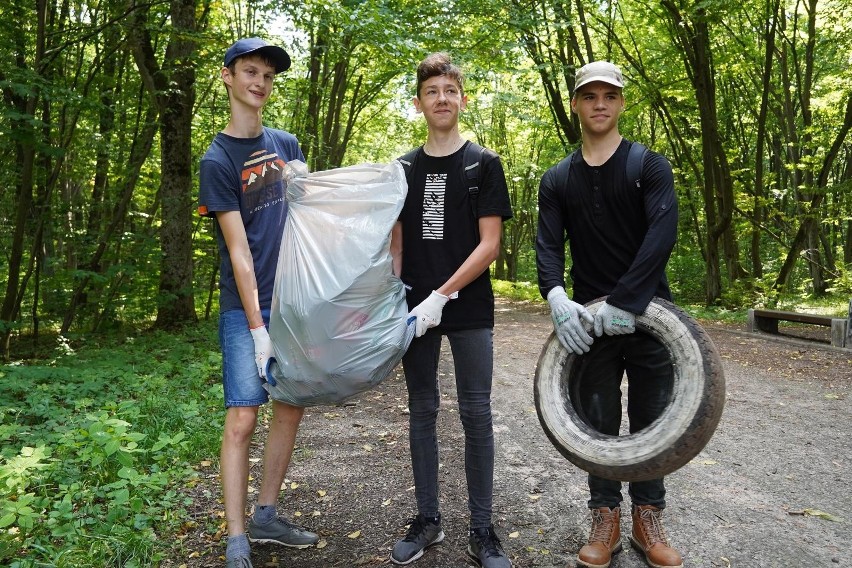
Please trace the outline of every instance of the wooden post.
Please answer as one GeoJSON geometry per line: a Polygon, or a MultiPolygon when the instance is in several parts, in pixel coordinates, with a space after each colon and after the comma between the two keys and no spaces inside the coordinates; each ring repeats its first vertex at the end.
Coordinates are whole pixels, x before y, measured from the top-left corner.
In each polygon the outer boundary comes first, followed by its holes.
{"type": "Polygon", "coordinates": [[[848,323],[847,319],[841,318],[833,318],[831,321],[831,346],[842,347],[847,346],[848,327],[848,323]]]}
{"type": "Polygon", "coordinates": [[[751,332],[755,332],[760,331],[755,320],[754,309],[749,309],[747,319],[747,329],[751,332]]]}
{"type": "Polygon", "coordinates": [[[848,313],[846,327],[846,331],[843,346],[848,348],[852,348],[852,300],[850,300],[848,313]]]}

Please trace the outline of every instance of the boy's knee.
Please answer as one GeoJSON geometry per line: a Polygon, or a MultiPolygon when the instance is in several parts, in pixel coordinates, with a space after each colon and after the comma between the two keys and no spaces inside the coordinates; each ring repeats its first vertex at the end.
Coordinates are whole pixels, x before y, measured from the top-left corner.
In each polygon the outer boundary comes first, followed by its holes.
{"type": "Polygon", "coordinates": [[[230,407],[227,411],[224,430],[224,436],[228,439],[236,443],[245,442],[251,439],[256,426],[258,409],[257,407],[230,407]]]}

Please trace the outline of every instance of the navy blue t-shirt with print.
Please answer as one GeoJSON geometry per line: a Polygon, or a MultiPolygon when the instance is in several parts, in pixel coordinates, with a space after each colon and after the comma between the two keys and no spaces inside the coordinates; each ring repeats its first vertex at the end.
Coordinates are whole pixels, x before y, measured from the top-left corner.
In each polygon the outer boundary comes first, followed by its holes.
{"type": "MultiPolygon", "coordinates": [[[[478,245],[478,219],[474,219],[463,163],[464,146],[449,156],[433,157],[420,150],[409,177],[410,182],[404,207],[401,213],[403,256],[401,278],[407,287],[407,302],[410,309],[416,306],[450,278],[478,245]]],[[[447,303],[443,310],[440,328],[446,330],[492,328],[494,324],[494,300],[489,271],[485,270],[478,278],[459,291],[459,297],[447,303]]],[[[476,210],[478,217],[499,216],[505,221],[513,216],[504,172],[500,159],[494,154],[486,152],[481,163],[482,172],[476,210]]]]}
{"type": "MultiPolygon", "coordinates": [[[[199,214],[216,219],[216,212],[237,211],[241,214],[253,260],[261,309],[270,308],[280,245],[287,214],[285,194],[284,165],[292,160],[305,160],[295,136],[284,131],[264,127],[262,134],[255,138],[237,138],[221,133],[217,134],[200,163],[199,214]]],[[[221,261],[220,268],[220,312],[243,308],[235,280],[229,252],[217,221],[216,232],[221,261]]]]}

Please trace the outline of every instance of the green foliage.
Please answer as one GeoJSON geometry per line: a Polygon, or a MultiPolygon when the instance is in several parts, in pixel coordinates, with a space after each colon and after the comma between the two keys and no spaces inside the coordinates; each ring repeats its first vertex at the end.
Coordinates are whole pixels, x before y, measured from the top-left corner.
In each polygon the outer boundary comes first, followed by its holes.
{"type": "MultiPolygon", "coordinates": [[[[818,3],[812,14],[789,4],[726,3],[707,17],[706,64],[712,66],[717,118],[701,115],[682,33],[695,27],[707,5],[650,4],[630,1],[606,5],[548,0],[532,3],[479,0],[427,3],[406,0],[328,1],[248,3],[239,0],[210,4],[200,17],[195,53],[188,56],[196,71],[192,156],[195,164],[228,117],[228,100],[219,75],[222,53],[237,36],[257,35],[284,44],[294,60],[291,70],[276,79],[274,95],[264,112],[264,123],[297,133],[310,162],[317,166],[388,161],[425,140],[423,119],[411,112],[415,65],[426,52],[447,49],[464,68],[469,105],[461,119],[463,135],[498,150],[504,161],[515,218],[505,226],[499,278],[535,282],[534,238],[537,184],[543,172],[577,144],[579,132],[568,106],[574,69],[585,60],[609,58],[625,70],[627,107],[620,121],[621,133],[665,154],[674,165],[681,217],[679,242],[669,266],[670,281],[677,300],[736,308],[753,303],[776,304],[782,295],[812,297],[824,293],[814,284],[820,271],[828,294],[850,294],[850,154],[846,111],[852,86],[850,4],[839,0],[818,3]],[[721,195],[707,181],[726,179],[722,172],[706,172],[704,134],[717,130],[730,173],[733,196],[721,195]],[[707,260],[715,207],[732,204],[724,240],[712,237],[720,250],[712,280],[707,260]],[[818,231],[793,244],[801,223],[810,214],[820,220],[818,231]],[[820,250],[819,263],[810,266],[801,249],[820,250]],[[706,298],[709,281],[721,281],[718,296],[706,298]],[[683,10],[678,24],[667,6],[683,10]],[[822,199],[813,212],[810,203],[815,195],[822,199]]],[[[0,187],[0,246],[6,255],[0,265],[1,296],[15,301],[0,317],[0,336],[29,334],[63,333],[73,341],[77,334],[107,330],[125,334],[151,321],[160,301],[160,271],[165,260],[158,237],[164,217],[159,139],[146,146],[145,125],[163,120],[139,74],[118,3],[104,3],[96,11],[62,9],[58,3],[14,3],[3,10],[21,25],[0,30],[2,52],[15,54],[0,80],[0,187]],[[137,151],[143,155],[138,169],[129,167],[137,151]]],[[[195,218],[192,239],[192,282],[200,315],[215,314],[218,256],[212,222],[195,218]]],[[[147,27],[154,34],[158,59],[167,49],[169,2],[151,5],[147,27]]],[[[187,196],[198,194],[196,169],[186,173],[187,196]]]]}
{"type": "Polygon", "coordinates": [[[532,282],[516,281],[492,280],[492,284],[495,294],[515,301],[519,301],[535,303],[542,303],[544,302],[539,291],[537,284],[532,282]]]}
{"type": "Polygon", "coordinates": [[[699,302],[704,299],[704,282],[705,266],[702,259],[694,254],[689,254],[687,247],[679,246],[679,251],[673,254],[667,266],[667,276],[673,296],[676,300],[688,303],[699,302]]]}
{"type": "Polygon", "coordinates": [[[703,304],[682,304],[678,303],[678,306],[700,322],[703,321],[716,321],[730,323],[744,323],[746,319],[747,310],[733,310],[716,306],[707,306],[703,304]]]}
{"type": "Polygon", "coordinates": [[[198,480],[193,465],[217,453],[222,415],[219,354],[214,325],[209,323],[175,336],[155,332],[118,341],[95,335],[73,349],[56,350],[52,359],[0,366],[0,564],[15,566],[151,566],[161,559],[171,539],[161,537],[175,531],[185,516],[186,500],[179,489],[198,480]]]}

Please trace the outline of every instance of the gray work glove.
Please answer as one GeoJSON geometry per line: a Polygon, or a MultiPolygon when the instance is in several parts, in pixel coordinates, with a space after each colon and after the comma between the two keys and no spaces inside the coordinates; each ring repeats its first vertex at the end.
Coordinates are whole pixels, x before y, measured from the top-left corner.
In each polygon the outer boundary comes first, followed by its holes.
{"type": "Polygon", "coordinates": [[[588,352],[594,340],[589,334],[586,327],[591,328],[594,322],[594,318],[584,306],[569,299],[563,287],[556,286],[546,296],[551,309],[551,317],[557,337],[563,346],[568,350],[572,351],[578,355],[588,352]]]}
{"type": "Polygon", "coordinates": [[[635,316],[634,314],[613,306],[605,302],[597,311],[594,318],[594,331],[596,336],[600,337],[605,333],[611,336],[629,334],[635,332],[635,316]]]}
{"type": "Polygon", "coordinates": [[[266,378],[266,368],[269,360],[274,354],[273,346],[269,335],[266,326],[264,325],[250,330],[254,341],[255,359],[258,371],[261,378],[266,378]]]}
{"type": "Polygon", "coordinates": [[[427,330],[440,324],[443,308],[450,298],[433,290],[429,296],[409,312],[408,317],[415,317],[415,337],[421,337],[427,330]]]}

